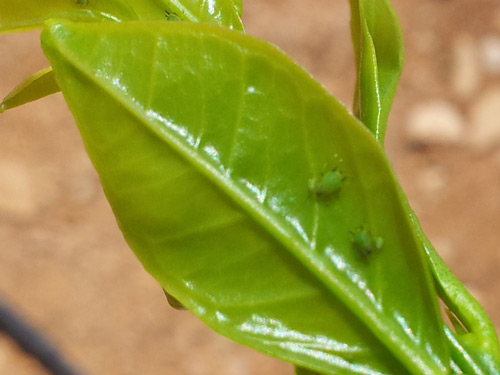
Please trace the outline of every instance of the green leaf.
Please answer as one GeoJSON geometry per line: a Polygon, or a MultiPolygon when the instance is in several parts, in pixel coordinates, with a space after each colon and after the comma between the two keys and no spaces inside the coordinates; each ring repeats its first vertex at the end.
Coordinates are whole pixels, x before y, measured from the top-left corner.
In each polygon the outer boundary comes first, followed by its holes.
{"type": "MultiPolygon", "coordinates": [[[[60,18],[78,21],[115,21],[138,20],[167,20],[174,19],[213,23],[243,31],[243,26],[238,11],[241,15],[241,1],[225,0],[165,0],[161,2],[149,0],[72,0],[62,1],[50,0],[41,2],[37,0],[3,0],[0,4],[0,32],[12,32],[41,27],[48,18],[60,18]]],[[[0,107],[0,113],[6,110],[44,97],[59,91],[51,70],[44,70],[29,77],[9,94],[0,107]]]]}
{"type": "Polygon", "coordinates": [[[168,12],[172,12],[184,20],[195,22],[206,22],[225,26],[237,30],[243,31],[243,25],[240,18],[242,5],[240,0],[163,0],[168,12]]]}
{"type": "Polygon", "coordinates": [[[445,305],[451,310],[457,322],[452,320],[452,324],[461,324],[466,330],[467,334],[461,334],[459,329],[455,335],[447,329],[446,334],[450,341],[454,359],[466,373],[481,374],[486,374],[500,373],[500,352],[498,338],[494,326],[482,307],[464,286],[449,269],[424,233],[414,212],[408,205],[407,212],[412,221],[414,230],[424,247],[429,260],[438,292],[445,305]]]}
{"type": "Polygon", "coordinates": [[[242,0],[233,0],[233,2],[238,12],[241,18],[243,7],[242,0]]]}
{"type": "MultiPolygon", "coordinates": [[[[404,61],[401,31],[395,15],[388,1],[384,0],[377,1],[351,0],[351,9],[352,13],[351,28],[358,69],[358,78],[355,97],[355,112],[381,143],[383,143],[388,115],[404,61]]],[[[465,368],[466,374],[478,368],[477,373],[500,373],[500,364],[498,340],[494,327],[482,308],[447,267],[425,235],[412,209],[407,205],[407,214],[412,220],[414,230],[426,251],[440,296],[444,302],[453,312],[460,323],[468,328],[466,349],[456,350],[456,344],[464,338],[459,334],[452,345],[454,355],[464,356],[456,361],[465,368]],[[477,362],[473,367],[468,361],[477,362]]],[[[447,330],[448,337],[453,334],[447,330]]]]}
{"type": "Polygon", "coordinates": [[[355,53],[357,69],[357,78],[354,101],[354,114],[372,131],[379,142],[383,143],[390,110],[404,62],[404,54],[402,34],[398,20],[388,0],[350,0],[351,10],[351,32],[355,53]]]}
{"type": "Polygon", "coordinates": [[[55,79],[52,68],[46,68],[34,74],[18,86],[10,93],[7,96],[0,105],[0,114],[6,110],[31,102],[60,91],[55,79]]]}
{"type": "MultiPolygon", "coordinates": [[[[37,28],[41,28],[47,19],[54,18],[70,19],[76,21],[108,21],[131,20],[138,19],[138,16],[132,7],[122,0],[88,0],[84,1],[78,0],[48,0],[44,1],[34,0],[2,0],[0,3],[0,32],[15,32],[37,28]]],[[[157,7],[156,17],[151,19],[162,19],[164,16],[164,10],[157,7]]],[[[153,11],[148,15],[153,16],[153,11]]]]}
{"type": "Polygon", "coordinates": [[[446,374],[451,362],[427,262],[404,209],[405,202],[381,147],[365,127],[348,114],[345,108],[288,58],[269,44],[230,30],[203,24],[181,23],[133,23],[84,25],[52,22],[42,35],[43,48],[54,68],[56,78],[75,117],[90,156],[100,176],[106,194],[128,243],[147,269],[168,292],[215,330],[244,344],[306,368],[328,374],[446,374]],[[310,189],[332,169],[343,175],[340,191],[325,198],[310,189]],[[370,239],[361,253],[353,241],[357,232],[370,239]]]}
{"type": "Polygon", "coordinates": [[[295,375],[322,375],[319,373],[314,371],[299,367],[295,367],[295,375]]]}
{"type": "Polygon", "coordinates": [[[43,1],[37,0],[1,0],[0,5],[0,33],[22,31],[42,27],[46,20],[53,18],[66,19],[74,21],[98,21],[155,20],[167,20],[166,12],[175,12],[183,20],[214,23],[238,30],[244,30],[237,10],[242,8],[237,0],[233,4],[233,0],[47,0],[43,1]]]}

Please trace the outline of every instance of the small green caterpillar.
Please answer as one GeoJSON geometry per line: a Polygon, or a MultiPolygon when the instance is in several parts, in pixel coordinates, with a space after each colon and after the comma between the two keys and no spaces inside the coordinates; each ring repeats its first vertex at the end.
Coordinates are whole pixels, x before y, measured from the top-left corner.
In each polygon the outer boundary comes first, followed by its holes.
{"type": "Polygon", "coordinates": [[[89,0],[76,0],[76,4],[77,4],[82,6],[87,5],[89,0]]]}
{"type": "Polygon", "coordinates": [[[383,241],[382,237],[377,237],[373,239],[369,232],[363,228],[359,228],[352,233],[352,239],[353,247],[357,254],[361,259],[366,260],[370,256],[375,253],[381,250],[383,245],[383,241]]]}

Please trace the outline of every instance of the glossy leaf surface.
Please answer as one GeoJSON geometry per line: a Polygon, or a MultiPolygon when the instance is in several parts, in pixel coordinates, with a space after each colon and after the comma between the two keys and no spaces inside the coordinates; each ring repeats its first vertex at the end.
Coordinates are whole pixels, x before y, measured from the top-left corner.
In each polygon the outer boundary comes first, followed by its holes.
{"type": "Polygon", "coordinates": [[[33,101],[58,92],[60,91],[55,79],[55,77],[51,68],[47,68],[38,72],[31,76],[11,92],[7,96],[0,105],[0,113],[4,111],[33,101]]]}
{"type": "Polygon", "coordinates": [[[318,84],[274,47],[245,35],[209,25],[177,23],[84,24],[52,24],[43,34],[43,45],[77,123],[123,233],[146,268],[168,292],[218,332],[264,352],[326,374],[425,374],[448,373],[450,360],[428,266],[404,209],[404,199],[381,148],[373,136],[318,84]],[[325,199],[310,189],[332,169],[344,175],[341,190],[325,199]],[[359,252],[352,239],[360,231],[374,239],[359,252]],[[377,242],[376,251],[366,248],[377,242]]]}
{"type": "Polygon", "coordinates": [[[402,69],[404,61],[403,41],[400,26],[396,16],[388,0],[350,0],[351,8],[351,32],[355,53],[357,69],[357,78],[354,101],[354,114],[372,131],[379,142],[383,143],[390,110],[402,69]]]}
{"type": "Polygon", "coordinates": [[[0,5],[0,32],[13,32],[42,27],[45,21],[52,18],[67,19],[75,21],[114,21],[137,20],[166,20],[166,11],[175,12],[180,19],[189,21],[214,23],[240,30],[244,29],[237,11],[241,9],[241,2],[237,0],[189,0],[47,0],[43,1],[35,0],[1,0],[0,5]]]}

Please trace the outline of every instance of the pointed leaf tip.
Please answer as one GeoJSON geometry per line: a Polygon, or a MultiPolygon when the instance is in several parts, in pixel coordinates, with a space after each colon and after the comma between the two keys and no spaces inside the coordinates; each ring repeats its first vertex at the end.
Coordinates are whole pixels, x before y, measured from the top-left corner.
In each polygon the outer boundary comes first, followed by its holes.
{"type": "Polygon", "coordinates": [[[1,104],[3,111],[23,105],[43,98],[56,93],[60,91],[51,67],[41,70],[31,75],[16,87],[6,96],[1,104]]]}

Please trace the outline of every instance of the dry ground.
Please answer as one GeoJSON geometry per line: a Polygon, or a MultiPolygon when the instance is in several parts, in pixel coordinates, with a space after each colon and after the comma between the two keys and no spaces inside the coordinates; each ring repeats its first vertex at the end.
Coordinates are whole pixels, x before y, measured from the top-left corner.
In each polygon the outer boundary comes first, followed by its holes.
{"type": "MultiPolygon", "coordinates": [[[[142,269],[122,239],[64,102],[57,95],[0,116],[0,295],[17,307],[60,346],[66,354],[90,374],[121,375],[210,375],[291,374],[291,367],[234,344],[214,334],[188,313],[175,311],[166,304],[162,291],[142,269]]],[[[394,5],[400,16],[405,36],[407,63],[391,118],[387,145],[391,161],[426,231],[450,266],[483,304],[500,329],[500,256],[499,252],[500,234],[500,9],[497,0],[395,0],[394,5]]],[[[245,19],[247,32],[272,41],[296,59],[341,100],[350,104],[354,79],[348,24],[347,0],[245,0],[245,19]]],[[[37,32],[0,38],[0,96],[4,95],[26,75],[46,65],[38,46],[37,32]]],[[[43,370],[24,358],[9,341],[0,336],[0,373],[18,375],[43,374],[43,370]]]]}

